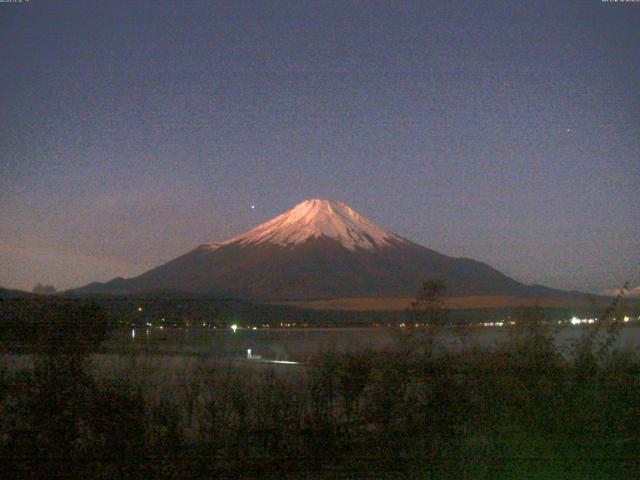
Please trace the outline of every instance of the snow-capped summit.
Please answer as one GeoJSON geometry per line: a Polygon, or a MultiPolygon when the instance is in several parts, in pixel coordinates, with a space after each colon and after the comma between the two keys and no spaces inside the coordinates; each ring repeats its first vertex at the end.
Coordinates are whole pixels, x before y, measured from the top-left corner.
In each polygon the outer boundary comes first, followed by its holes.
{"type": "Polygon", "coordinates": [[[375,224],[362,216],[343,202],[333,200],[317,199],[309,199],[298,204],[294,208],[247,232],[224,242],[223,245],[238,243],[245,245],[261,244],[266,242],[282,246],[290,246],[303,243],[312,238],[319,238],[323,237],[336,240],[349,250],[360,248],[370,250],[391,245],[392,241],[405,243],[405,240],[375,224]]]}

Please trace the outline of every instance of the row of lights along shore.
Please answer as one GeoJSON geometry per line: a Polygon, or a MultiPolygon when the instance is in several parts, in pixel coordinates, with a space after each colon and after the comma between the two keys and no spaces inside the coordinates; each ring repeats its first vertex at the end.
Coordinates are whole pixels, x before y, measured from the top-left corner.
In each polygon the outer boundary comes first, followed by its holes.
{"type": "MultiPolygon", "coordinates": [[[[584,318],[579,318],[575,316],[568,320],[557,320],[557,325],[588,325],[598,323],[598,317],[584,318]]],[[[483,327],[494,327],[515,326],[517,322],[510,319],[505,321],[482,322],[476,325],[483,327]]],[[[259,327],[255,326],[247,327],[242,327],[237,324],[233,324],[229,327],[235,334],[238,329],[257,330],[260,328],[274,328],[269,324],[264,324],[259,327]]],[[[295,328],[293,327],[304,328],[309,327],[309,324],[301,324],[280,322],[278,326],[281,328],[295,328]]],[[[627,315],[621,318],[623,323],[628,323],[634,319],[627,315]]],[[[215,325],[204,322],[200,325],[203,327],[210,327],[214,329],[219,328],[215,325]]],[[[429,326],[429,323],[417,323],[413,325],[416,328],[429,326]]],[[[153,327],[153,322],[146,322],[146,327],[153,327]]],[[[407,323],[400,323],[399,327],[403,328],[407,327],[407,323]]],[[[371,326],[384,326],[384,324],[374,323],[371,326]]],[[[143,307],[137,307],[138,313],[143,311],[143,307]]],[[[163,324],[166,320],[163,316],[159,321],[163,324]]],[[[190,327],[191,323],[186,323],[186,327],[190,327]]],[[[162,330],[164,325],[157,326],[162,330]]],[[[636,320],[640,321],[640,315],[636,320]]],[[[135,323],[130,326],[135,327],[135,323]]],[[[613,321],[617,320],[614,316],[613,321]]]]}

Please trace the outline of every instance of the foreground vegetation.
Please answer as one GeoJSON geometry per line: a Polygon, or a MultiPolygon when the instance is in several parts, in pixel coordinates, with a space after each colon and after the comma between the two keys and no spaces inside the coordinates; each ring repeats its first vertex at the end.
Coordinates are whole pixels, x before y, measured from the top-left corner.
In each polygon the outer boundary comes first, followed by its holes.
{"type": "Polygon", "coordinates": [[[610,349],[619,327],[610,310],[607,319],[575,345],[570,356],[557,351],[540,312],[523,310],[509,342],[487,351],[470,343],[464,352],[451,354],[438,347],[437,330],[446,320],[437,301],[416,301],[414,314],[433,320],[427,329],[402,328],[395,331],[396,345],[392,350],[341,354],[331,351],[315,357],[300,374],[290,375],[274,369],[258,371],[201,364],[183,373],[178,383],[165,388],[133,375],[97,375],[88,358],[106,336],[108,323],[98,308],[61,301],[29,308],[29,315],[42,317],[44,326],[36,336],[15,334],[34,355],[34,369],[0,371],[0,460],[4,478],[414,478],[636,478],[640,467],[640,359],[635,355],[610,349]]]}

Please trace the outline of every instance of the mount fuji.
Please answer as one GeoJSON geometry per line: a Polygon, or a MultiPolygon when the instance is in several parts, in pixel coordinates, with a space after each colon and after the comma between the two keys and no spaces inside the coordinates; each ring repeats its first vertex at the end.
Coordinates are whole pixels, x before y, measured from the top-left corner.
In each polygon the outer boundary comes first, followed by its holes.
{"type": "Polygon", "coordinates": [[[204,244],[177,258],[133,278],[118,278],[106,283],[93,283],[70,292],[74,294],[139,294],[159,292],[176,292],[268,302],[324,300],[364,297],[406,298],[415,296],[424,282],[432,277],[445,281],[451,296],[494,296],[546,298],[565,297],[571,293],[538,286],[529,286],[512,279],[486,264],[471,259],[450,257],[412,242],[373,223],[342,202],[331,200],[311,199],[245,233],[220,243],[204,244]]]}

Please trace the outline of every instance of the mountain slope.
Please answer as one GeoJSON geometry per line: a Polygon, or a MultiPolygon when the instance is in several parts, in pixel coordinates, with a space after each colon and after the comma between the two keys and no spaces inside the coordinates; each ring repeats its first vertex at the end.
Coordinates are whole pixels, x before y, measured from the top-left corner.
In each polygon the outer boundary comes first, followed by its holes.
{"type": "Polygon", "coordinates": [[[424,281],[435,276],[445,281],[452,295],[500,295],[537,297],[564,296],[568,293],[537,286],[527,286],[512,279],[484,263],[469,259],[449,257],[414,243],[386,230],[363,217],[342,202],[315,199],[302,202],[291,210],[243,234],[221,243],[202,245],[180,257],[131,279],[119,278],[105,284],[91,284],[73,292],[122,294],[161,291],[178,291],[265,301],[286,300],[307,300],[370,296],[400,297],[415,296],[424,281]]]}

